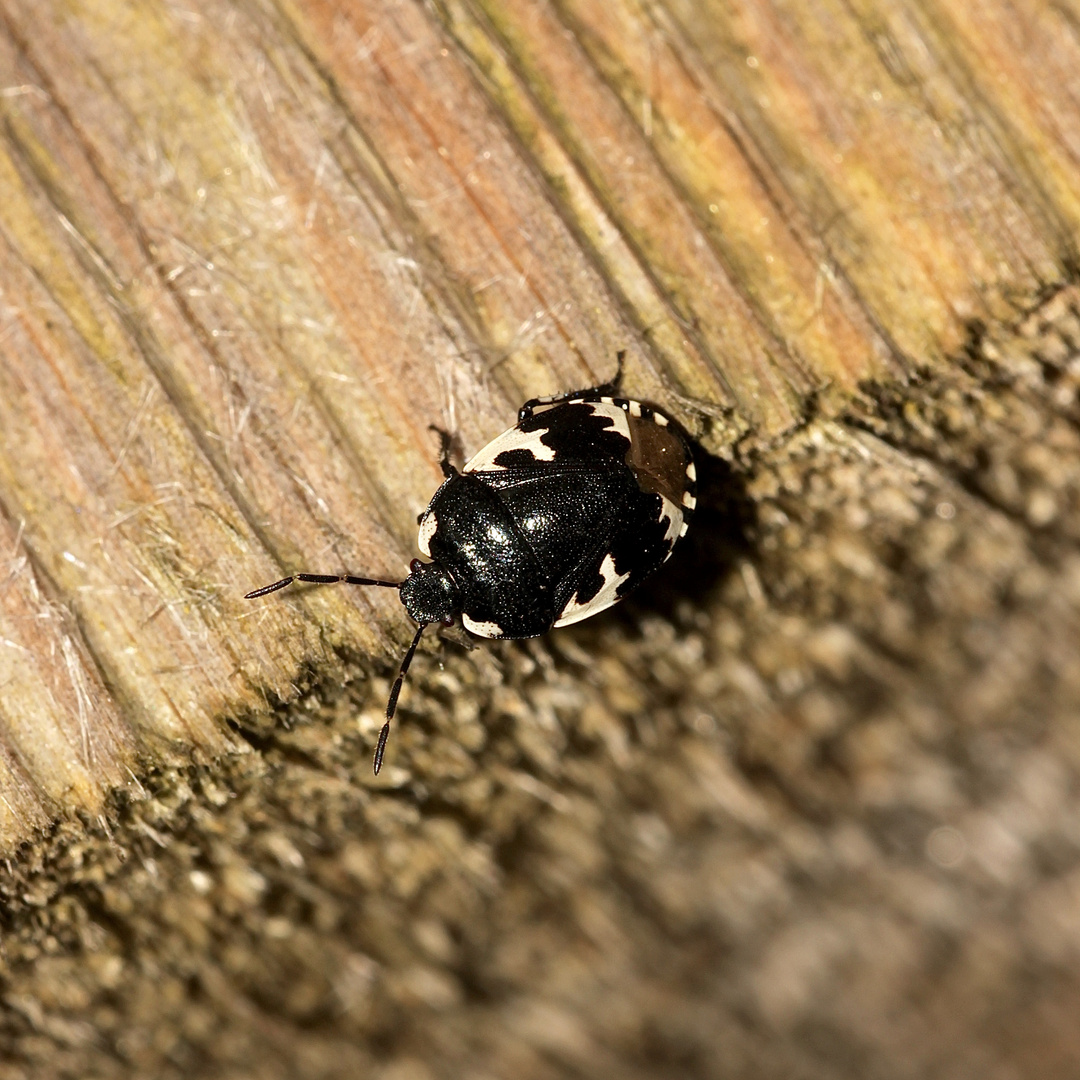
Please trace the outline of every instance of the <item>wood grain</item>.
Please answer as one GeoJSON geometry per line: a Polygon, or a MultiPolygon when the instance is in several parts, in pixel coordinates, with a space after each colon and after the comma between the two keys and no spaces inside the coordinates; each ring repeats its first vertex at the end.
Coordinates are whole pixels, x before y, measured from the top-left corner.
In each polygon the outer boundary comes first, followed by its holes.
{"type": "Polygon", "coordinates": [[[0,846],[9,851],[59,812],[100,813],[106,793],[151,764],[238,746],[224,722],[290,696],[307,665],[333,680],[345,656],[391,656],[409,632],[393,595],[325,590],[251,606],[242,592],[295,569],[400,575],[412,554],[414,521],[439,479],[431,423],[452,429],[473,449],[506,425],[521,398],[602,380],[617,349],[628,349],[628,385],[674,410],[714,453],[765,444],[800,424],[811,394],[840,406],[857,384],[947,365],[976,325],[1003,321],[1074,267],[1080,221],[1077,13],[1074,6],[1013,3],[747,3],[446,0],[438,3],[61,3],[0,2],[0,289],[0,548],[5,554],[0,846]]]}

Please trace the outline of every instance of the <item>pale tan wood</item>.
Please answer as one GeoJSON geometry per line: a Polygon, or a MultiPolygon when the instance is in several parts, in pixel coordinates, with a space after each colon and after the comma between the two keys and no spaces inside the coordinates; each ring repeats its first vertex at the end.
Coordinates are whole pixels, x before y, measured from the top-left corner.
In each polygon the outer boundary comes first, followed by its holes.
{"type": "Polygon", "coordinates": [[[55,5],[9,0],[0,9],[2,361],[0,365],[0,496],[11,562],[2,618],[39,667],[18,669],[3,708],[11,763],[0,840],[8,849],[59,809],[98,811],[104,793],[149,760],[237,746],[221,721],[286,697],[305,663],[333,679],[341,653],[386,657],[409,633],[393,594],[323,591],[252,606],[241,593],[293,569],[400,575],[413,552],[413,522],[439,479],[431,423],[455,430],[472,449],[506,425],[521,398],[603,379],[617,350],[628,349],[628,385],[669,405],[715,451],[728,452],[732,436],[770,440],[799,423],[807,395],[823,391],[837,403],[861,381],[946,363],[975,322],[999,320],[1067,271],[1079,225],[1075,107],[1069,75],[1080,67],[1072,8],[998,5],[774,5],[476,2],[434,4],[110,3],[55,5]]]}

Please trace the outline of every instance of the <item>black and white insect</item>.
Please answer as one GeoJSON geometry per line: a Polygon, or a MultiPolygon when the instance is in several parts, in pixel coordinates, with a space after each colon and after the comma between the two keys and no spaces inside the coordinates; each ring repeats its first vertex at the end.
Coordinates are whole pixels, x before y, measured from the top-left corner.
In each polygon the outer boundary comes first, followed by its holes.
{"type": "Polygon", "coordinates": [[[526,402],[519,411],[517,424],[483,447],[459,472],[449,461],[449,437],[443,433],[442,467],[445,479],[419,521],[418,548],[431,562],[414,559],[403,582],[391,582],[350,575],[296,574],[247,594],[249,600],[264,596],[297,581],[398,587],[403,606],[419,625],[392,688],[374,757],[374,772],[379,773],[401,686],[425,628],[434,623],[451,625],[459,618],[466,631],[483,638],[519,640],[581,621],[617,603],[669,558],[677,541],[685,534],[696,503],[696,472],[689,443],[664,413],[633,399],[617,396],[623,356],[614,382],[598,387],[526,402]]]}

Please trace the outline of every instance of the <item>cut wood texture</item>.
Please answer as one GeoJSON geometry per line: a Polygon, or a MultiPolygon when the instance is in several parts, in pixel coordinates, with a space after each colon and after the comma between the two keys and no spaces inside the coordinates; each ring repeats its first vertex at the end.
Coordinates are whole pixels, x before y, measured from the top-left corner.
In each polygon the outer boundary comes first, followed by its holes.
{"type": "Polygon", "coordinates": [[[128,4],[44,5],[3,4],[2,270],[4,297],[0,490],[9,571],[4,593],[4,745],[0,837],[9,849],[60,808],[94,811],[145,755],[226,748],[223,720],[283,697],[305,661],[332,675],[336,646],[384,657],[407,631],[394,596],[327,591],[253,606],[241,594],[292,569],[399,575],[413,551],[415,517],[439,481],[431,423],[454,429],[474,449],[505,426],[524,397],[601,382],[624,347],[632,391],[665,403],[698,432],[693,399],[730,410],[733,422],[705,445],[719,452],[728,429],[775,437],[800,421],[807,393],[940,363],[961,348],[972,321],[992,321],[1064,274],[1080,225],[1076,151],[1080,125],[1068,75],[1080,69],[1075,29],[1062,9],[871,7],[548,4],[128,4]],[[1030,42],[1020,55],[1011,43],[1019,25],[1030,42]]]}
{"type": "MultiPolygon", "coordinates": [[[[963,634],[1001,626],[1038,576],[1000,577],[1000,551],[1073,551],[1076,509],[1045,476],[1076,464],[1072,373],[1080,219],[1080,9],[1073,0],[734,2],[707,0],[183,0],[0,0],[0,851],[31,866],[63,830],[109,830],[152,780],[260,753],[280,703],[396,663],[412,630],[390,590],[309,589],[246,602],[244,592],[298,570],[400,577],[414,554],[416,519],[440,481],[434,425],[451,431],[469,452],[508,426],[525,398],[604,382],[625,349],[627,390],[665,406],[738,480],[757,519],[737,575],[749,621],[788,604],[830,620],[805,646],[834,680],[847,680],[859,610],[875,607],[879,676],[933,714],[963,667],[931,669],[917,603],[867,586],[876,573],[933,575],[898,556],[914,534],[863,551],[859,534],[885,521],[905,530],[926,511],[931,549],[956,517],[1000,546],[973,560],[963,634]],[[845,542],[816,548],[820,518],[784,501],[841,489],[849,477],[862,502],[845,517],[845,542]],[[1037,405],[993,406],[1000,380],[1032,389],[1037,405]],[[966,518],[960,501],[974,490],[1002,518],[966,518]],[[999,590],[975,613],[979,587],[999,590]]],[[[697,656],[713,687],[685,706],[730,693],[757,717],[768,686],[801,687],[799,669],[731,626],[725,592],[700,608],[718,651],[697,656]],[[737,668],[720,654],[750,650],[737,668]]],[[[572,1027],[549,1034],[541,1006],[513,1022],[545,1051],[499,1075],[639,1075],[572,1027]]],[[[759,759],[812,831],[822,792],[794,796],[780,708],[738,760],[752,778],[759,759]]],[[[799,1010],[767,981],[818,953],[794,937],[751,977],[764,1016],[781,1026],[799,1010]]],[[[1047,649],[1078,640],[1063,561],[1043,573],[1058,604],[1047,649]]],[[[759,828],[761,810],[725,771],[703,779],[759,828]]],[[[981,703],[992,713],[1011,684],[987,658],[981,703]]],[[[513,783],[558,810],[566,796],[525,771],[513,783]]],[[[604,639],[583,630],[610,695],[639,693],[604,673],[604,639]]],[[[517,645],[491,654],[548,671],[546,653],[517,645]]],[[[772,1059],[778,1075],[832,1076],[797,1057],[772,1059]]],[[[1050,1015],[1038,1014],[1059,1062],[1073,1062],[1050,1015]]],[[[618,918],[598,908],[584,918],[600,943],[618,918]]],[[[418,710],[434,675],[421,659],[411,694],[418,710]]],[[[633,699],[671,701],[686,673],[633,699]]],[[[832,958],[847,953],[842,928],[821,924],[832,958]]],[[[689,1056],[677,1075],[763,1075],[712,1070],[689,1056]]],[[[417,999],[439,1009],[440,987],[419,977],[417,999]]],[[[631,753],[608,731],[611,768],[631,753]]],[[[942,656],[962,631],[943,616],[942,656]]],[[[782,618],[760,640],[787,641],[782,618]]],[[[1077,939],[1041,926],[1038,941],[1077,939]]],[[[356,750],[367,768],[371,723],[356,750]]],[[[870,1063],[859,1075],[901,1076],[870,1063]]],[[[486,672],[484,656],[457,664],[486,672]]]]}

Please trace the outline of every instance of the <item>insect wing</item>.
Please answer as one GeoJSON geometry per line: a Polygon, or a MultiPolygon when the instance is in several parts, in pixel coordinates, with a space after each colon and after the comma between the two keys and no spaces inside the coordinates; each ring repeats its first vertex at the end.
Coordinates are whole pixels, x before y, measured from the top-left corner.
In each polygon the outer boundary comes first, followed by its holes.
{"type": "Polygon", "coordinates": [[[657,493],[643,491],[629,466],[610,464],[607,468],[551,464],[480,474],[477,478],[496,491],[532,552],[552,583],[556,626],[567,625],[595,614],[623,598],[667,558],[682,529],[683,509],[657,493]]]}
{"type": "Polygon", "coordinates": [[[684,517],[682,509],[661,495],[644,491],[636,487],[617,515],[612,516],[606,541],[581,560],[574,573],[568,576],[561,594],[556,596],[556,606],[559,611],[554,626],[566,626],[587,618],[613,605],[630,593],[668,558],[681,533],[684,517]]]}

